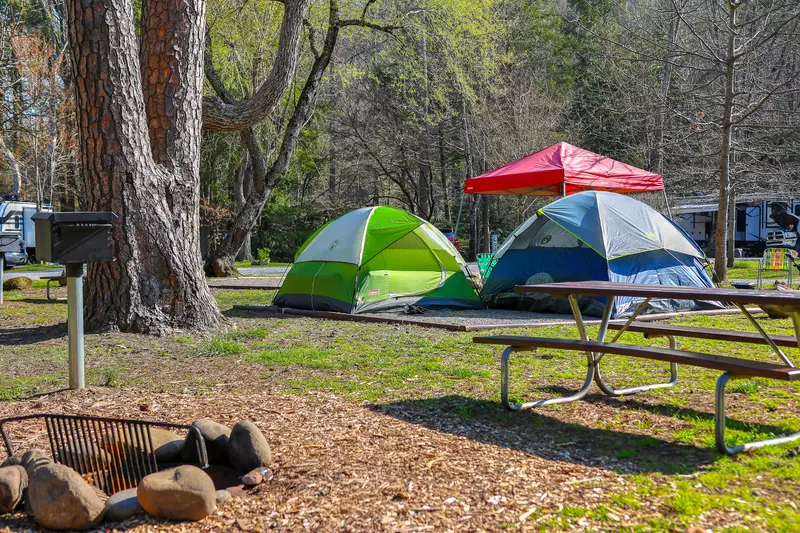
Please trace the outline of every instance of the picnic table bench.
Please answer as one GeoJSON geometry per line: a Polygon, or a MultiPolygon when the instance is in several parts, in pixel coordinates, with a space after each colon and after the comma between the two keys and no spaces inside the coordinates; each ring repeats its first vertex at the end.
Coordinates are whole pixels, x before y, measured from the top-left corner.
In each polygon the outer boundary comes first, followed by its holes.
{"type": "Polygon", "coordinates": [[[715,400],[715,438],[718,451],[731,454],[760,447],[792,441],[800,438],[800,433],[729,447],[725,441],[725,385],[732,379],[757,377],[782,381],[800,381],[800,369],[796,368],[780,347],[800,347],[800,295],[796,293],[621,283],[592,281],[557,283],[515,287],[515,291],[547,294],[568,297],[580,336],[580,340],[535,337],[499,336],[475,337],[474,342],[507,346],[501,357],[501,395],[503,406],[510,410],[519,410],[580,400],[586,395],[594,381],[607,396],[622,396],[654,389],[674,386],[678,379],[677,364],[718,370],[722,373],[717,382],[715,400]],[[585,352],[587,359],[587,374],[582,388],[572,395],[513,405],[509,402],[509,361],[513,351],[551,349],[585,352]],[[756,329],[757,333],[645,323],[635,320],[654,298],[729,302],[740,308],[756,329]],[[667,382],[631,387],[615,390],[602,379],[600,364],[605,354],[611,354],[670,363],[671,379],[667,382]],[[676,337],[699,338],[727,342],[739,342],[769,345],[782,361],[778,364],[678,349],[676,337]],[[792,313],[796,336],[770,336],[746,309],[745,304],[763,304],[780,305],[792,313]],[[578,296],[602,296],[607,298],[596,341],[589,340],[578,303],[578,296]],[[610,322],[615,296],[628,296],[640,299],[639,305],[626,322],[610,322]],[[669,339],[669,348],[617,343],[625,331],[651,337],[665,337],[669,339]],[[610,329],[617,332],[610,341],[605,341],[610,329]]]}

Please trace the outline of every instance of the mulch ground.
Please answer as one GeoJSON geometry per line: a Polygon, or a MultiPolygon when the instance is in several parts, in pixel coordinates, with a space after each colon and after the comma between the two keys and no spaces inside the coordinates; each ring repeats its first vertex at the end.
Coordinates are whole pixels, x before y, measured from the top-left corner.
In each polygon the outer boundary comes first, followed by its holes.
{"type": "MultiPolygon", "coordinates": [[[[515,525],[521,530],[539,530],[537,520],[525,520],[536,511],[556,511],[567,505],[585,506],[605,499],[604,491],[591,481],[619,489],[625,478],[605,469],[585,466],[567,461],[549,460],[505,447],[481,442],[456,434],[457,427],[448,432],[436,431],[377,411],[373,406],[343,402],[327,396],[297,397],[266,393],[239,395],[222,391],[213,398],[94,388],[79,392],[61,392],[23,402],[0,404],[0,417],[39,412],[65,413],[188,422],[204,416],[230,425],[249,418],[267,433],[275,456],[274,479],[254,489],[247,498],[229,500],[215,514],[198,523],[173,524],[144,517],[115,525],[120,529],[142,531],[493,531],[515,525]]],[[[19,514],[5,524],[10,531],[36,530],[36,524],[19,514]]],[[[26,446],[45,445],[43,431],[26,440],[26,446]]],[[[575,527],[590,526],[586,521],[575,527]]]]}

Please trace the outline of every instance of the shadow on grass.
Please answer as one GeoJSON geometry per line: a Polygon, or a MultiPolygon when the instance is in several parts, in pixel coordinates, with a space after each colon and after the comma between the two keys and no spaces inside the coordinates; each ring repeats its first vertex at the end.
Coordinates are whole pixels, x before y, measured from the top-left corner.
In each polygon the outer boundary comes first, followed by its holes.
{"type": "Polygon", "coordinates": [[[16,301],[31,304],[67,304],[67,298],[59,298],[48,300],[45,298],[24,298],[16,301]]]}
{"type": "Polygon", "coordinates": [[[59,338],[67,334],[67,327],[66,323],[29,327],[24,328],[4,329],[0,329],[0,346],[25,345],[35,344],[40,342],[59,338]]]}
{"type": "MultiPolygon", "coordinates": [[[[602,396],[588,396],[583,400],[592,403],[611,405],[618,409],[645,411],[656,415],[695,422],[704,421],[713,427],[715,415],[712,411],[699,411],[692,408],[672,405],[654,404],[630,398],[619,399],[602,396]]],[[[730,409],[728,409],[726,424],[727,430],[737,430],[749,432],[755,431],[761,434],[771,434],[780,435],[786,433],[786,429],[773,425],[739,421],[731,418],[730,409]]],[[[709,409],[713,411],[714,405],[713,394],[709,393],[709,409]]],[[[728,392],[727,397],[731,397],[732,393],[728,392]]]]}
{"type": "MultiPolygon", "coordinates": [[[[547,414],[547,409],[509,413],[497,402],[452,395],[439,398],[400,401],[372,406],[377,412],[438,431],[449,433],[480,442],[512,449],[551,460],[564,461],[628,473],[641,472],[659,472],[667,474],[687,474],[699,470],[720,456],[713,450],[615,430],[587,427],[579,424],[563,422],[547,414]]],[[[604,401],[590,395],[588,401],[604,401]]]]}

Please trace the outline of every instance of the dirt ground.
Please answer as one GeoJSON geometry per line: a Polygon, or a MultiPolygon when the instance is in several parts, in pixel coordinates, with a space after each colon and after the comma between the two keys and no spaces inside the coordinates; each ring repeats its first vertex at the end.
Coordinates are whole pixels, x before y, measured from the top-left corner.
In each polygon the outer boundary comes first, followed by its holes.
{"type": "MultiPolygon", "coordinates": [[[[58,390],[66,384],[66,348],[63,303],[46,302],[41,288],[10,297],[0,312],[0,418],[38,412],[81,414],[187,423],[205,417],[230,425],[249,418],[265,432],[275,455],[274,478],[242,498],[226,502],[211,516],[198,523],[171,523],[144,517],[98,529],[138,531],[621,531],[686,531],[694,524],[717,531],[800,531],[800,515],[793,506],[800,469],[785,449],[733,459],[719,457],[709,443],[712,374],[682,375],[685,382],[676,392],[610,401],[594,393],[583,402],[532,412],[509,414],[497,405],[497,350],[472,344],[470,335],[415,328],[278,318],[230,312],[230,307],[248,295],[217,293],[218,301],[238,333],[202,337],[177,334],[166,339],[117,334],[87,335],[87,390],[58,390]]],[[[521,387],[558,395],[577,382],[573,369],[553,360],[551,356],[519,359],[521,387]],[[541,373],[565,370],[555,381],[541,373]]],[[[761,404],[742,412],[753,424],[734,423],[734,430],[759,434],[797,407],[797,390],[761,386],[761,404]]],[[[42,428],[11,435],[17,446],[45,447],[46,435],[42,428]]],[[[37,531],[36,524],[21,514],[0,521],[0,531],[37,531]]],[[[747,391],[729,401],[734,410],[747,404],[747,391]]],[[[609,378],[627,368],[609,363],[609,378]]],[[[770,325],[784,332],[787,324],[770,325]]]]}

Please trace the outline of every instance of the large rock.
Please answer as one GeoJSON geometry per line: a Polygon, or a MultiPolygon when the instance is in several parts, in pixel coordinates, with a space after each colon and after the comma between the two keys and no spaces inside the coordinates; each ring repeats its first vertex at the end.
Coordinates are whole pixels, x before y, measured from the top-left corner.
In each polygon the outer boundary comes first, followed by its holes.
{"type": "Polygon", "coordinates": [[[81,474],[92,472],[98,472],[106,469],[107,465],[112,464],[112,458],[106,451],[95,444],[81,441],[72,441],[70,444],[59,449],[59,454],[60,462],[70,466],[81,474]]]}
{"type": "Polygon", "coordinates": [[[30,479],[27,497],[35,520],[42,526],[52,529],[87,529],[97,524],[103,518],[104,503],[97,495],[92,487],[77,472],[66,466],[52,463],[39,466],[29,472],[30,479]]]}
{"type": "Polygon", "coordinates": [[[52,463],[51,459],[44,450],[38,449],[32,449],[25,452],[20,459],[20,465],[24,467],[30,476],[31,472],[40,466],[44,466],[52,463]]]}
{"type": "Polygon", "coordinates": [[[137,487],[114,493],[105,503],[105,520],[113,522],[126,520],[133,517],[144,513],[145,511],[138,500],[137,493],[137,487]]]}
{"type": "Polygon", "coordinates": [[[27,277],[21,276],[8,279],[3,282],[3,290],[23,290],[30,289],[33,284],[32,279],[27,277]]]}
{"type": "Polygon", "coordinates": [[[8,457],[4,460],[2,464],[0,464],[0,468],[11,466],[16,466],[21,465],[21,456],[16,454],[8,457]]]}
{"type": "Polygon", "coordinates": [[[269,466],[272,461],[272,454],[266,438],[257,426],[249,421],[244,421],[235,425],[231,433],[228,445],[228,455],[231,465],[240,472],[245,473],[262,466],[269,466]]]}
{"type": "Polygon", "coordinates": [[[217,465],[211,465],[203,471],[211,478],[217,490],[222,489],[226,489],[233,486],[237,486],[241,484],[241,474],[237,471],[229,467],[217,465]]]}
{"type": "Polygon", "coordinates": [[[17,465],[0,468],[0,514],[12,512],[20,503],[23,498],[23,494],[29,483],[28,477],[24,468],[17,465]]]}
{"type": "Polygon", "coordinates": [[[191,465],[184,465],[176,468],[148,475],[142,479],[137,488],[137,494],[139,502],[147,513],[155,517],[177,520],[201,520],[213,512],[215,508],[216,492],[212,479],[200,469],[191,465]]]}
{"type": "Polygon", "coordinates": [[[181,457],[181,453],[184,445],[184,438],[176,433],[167,430],[156,428],[150,428],[152,442],[157,462],[166,463],[180,461],[181,457]]]}
{"type": "MultiPolygon", "coordinates": [[[[159,428],[150,427],[150,439],[157,462],[162,464],[167,463],[180,462],[181,452],[184,442],[184,438],[177,434],[171,431],[159,428]]],[[[120,440],[116,434],[105,435],[102,448],[108,452],[114,454],[123,454],[142,453],[145,449],[140,441],[136,439],[132,439],[128,442],[129,439],[124,436],[120,440]]]]}
{"type": "MultiPolygon", "coordinates": [[[[198,428],[205,441],[209,464],[228,465],[228,446],[231,429],[223,425],[208,419],[200,419],[195,421],[192,425],[198,428]]],[[[182,457],[185,462],[194,463],[199,462],[196,444],[196,437],[194,431],[190,431],[186,439],[182,452],[182,457]]]]}

